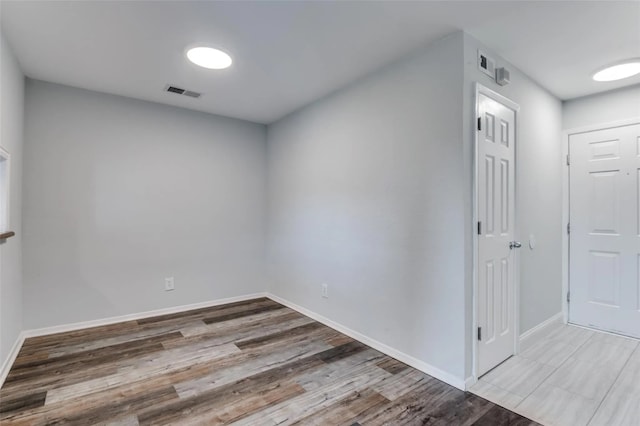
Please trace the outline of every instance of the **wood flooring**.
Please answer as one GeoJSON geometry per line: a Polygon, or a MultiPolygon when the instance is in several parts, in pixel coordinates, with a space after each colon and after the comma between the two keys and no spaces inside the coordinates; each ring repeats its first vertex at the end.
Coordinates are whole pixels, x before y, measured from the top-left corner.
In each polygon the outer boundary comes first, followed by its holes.
{"type": "Polygon", "coordinates": [[[454,388],[267,298],[262,298],[203,309],[34,338],[26,340],[0,392],[0,425],[91,424],[126,425],[213,425],[217,424],[266,425],[531,425],[535,423],[477,396],[454,388]]]}

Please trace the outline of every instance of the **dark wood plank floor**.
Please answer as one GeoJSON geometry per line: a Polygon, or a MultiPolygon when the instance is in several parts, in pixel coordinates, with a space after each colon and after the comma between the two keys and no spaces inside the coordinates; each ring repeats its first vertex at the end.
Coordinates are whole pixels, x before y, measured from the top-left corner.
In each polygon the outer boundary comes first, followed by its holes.
{"type": "Polygon", "coordinates": [[[257,299],[249,301],[30,339],[26,340],[0,392],[0,425],[89,424],[149,425],[153,424],[326,425],[415,425],[534,425],[531,421],[472,394],[460,391],[269,299],[257,299]]]}

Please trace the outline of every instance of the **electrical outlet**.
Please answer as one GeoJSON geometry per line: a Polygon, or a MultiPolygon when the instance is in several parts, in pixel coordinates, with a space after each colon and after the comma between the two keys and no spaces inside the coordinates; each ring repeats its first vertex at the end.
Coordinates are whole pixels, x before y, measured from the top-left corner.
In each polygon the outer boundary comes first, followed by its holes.
{"type": "Polygon", "coordinates": [[[322,284],[321,289],[321,294],[323,298],[328,298],[328,285],[326,284],[322,284]]]}
{"type": "Polygon", "coordinates": [[[165,291],[170,291],[174,290],[174,277],[166,277],[165,280],[165,291]]]}

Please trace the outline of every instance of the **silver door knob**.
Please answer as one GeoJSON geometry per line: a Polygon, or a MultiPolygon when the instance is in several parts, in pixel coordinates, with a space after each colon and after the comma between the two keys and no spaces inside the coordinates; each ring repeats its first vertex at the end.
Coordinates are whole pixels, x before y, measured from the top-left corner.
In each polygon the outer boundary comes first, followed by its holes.
{"type": "Polygon", "coordinates": [[[513,241],[509,243],[509,248],[512,249],[517,248],[521,248],[522,244],[521,243],[516,241],[513,241]]]}

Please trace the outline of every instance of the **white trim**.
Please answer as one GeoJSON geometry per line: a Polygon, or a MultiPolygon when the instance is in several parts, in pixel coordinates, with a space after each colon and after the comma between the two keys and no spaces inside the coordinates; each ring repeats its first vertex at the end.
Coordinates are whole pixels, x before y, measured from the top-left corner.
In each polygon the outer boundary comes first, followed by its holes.
{"type": "Polygon", "coordinates": [[[10,208],[11,190],[11,154],[0,145],[0,158],[4,161],[6,161],[6,192],[3,194],[0,187],[0,195],[3,199],[2,202],[4,205],[4,211],[0,211],[0,233],[6,232],[10,230],[11,220],[10,208]]]}
{"type": "Polygon", "coordinates": [[[478,382],[478,379],[474,376],[469,376],[465,381],[465,390],[468,391],[469,391],[470,388],[478,382]]]}
{"type": "Polygon", "coordinates": [[[562,259],[562,308],[563,320],[565,324],[569,324],[569,304],[565,298],[570,289],[570,253],[569,236],[566,231],[566,227],[570,219],[570,198],[569,187],[570,167],[566,165],[566,159],[569,154],[569,142],[572,135],[594,131],[627,126],[629,125],[640,124],[640,117],[626,119],[605,123],[589,125],[565,130],[562,133],[562,150],[563,158],[562,189],[562,259]]]}
{"type": "Polygon", "coordinates": [[[563,323],[563,313],[559,312],[541,323],[521,334],[519,339],[521,351],[524,351],[549,335],[555,326],[563,323]]]}
{"type": "Polygon", "coordinates": [[[640,123],[640,116],[631,118],[609,122],[602,123],[589,125],[568,129],[563,132],[571,135],[576,134],[608,129],[619,127],[623,127],[640,123]]]}
{"type": "Polygon", "coordinates": [[[0,387],[1,387],[26,338],[53,334],[112,324],[134,320],[204,308],[265,297],[269,298],[303,314],[398,360],[459,389],[466,390],[475,383],[475,378],[471,377],[464,380],[411,356],[316,313],[270,293],[263,292],[205,302],[160,309],[139,313],[82,322],[29,330],[21,332],[0,371],[0,387]]]}
{"type": "Polygon", "coordinates": [[[18,336],[8,356],[3,363],[0,369],[0,388],[3,386],[7,376],[23,344],[26,337],[24,332],[21,332],[18,336]]]}
{"type": "MultiPolygon", "coordinates": [[[[477,304],[478,284],[477,270],[478,266],[478,237],[476,228],[478,220],[478,148],[479,144],[478,140],[477,121],[479,115],[479,95],[482,94],[500,103],[514,111],[514,180],[515,195],[514,218],[514,238],[518,240],[517,204],[518,196],[517,161],[519,134],[519,117],[520,105],[475,81],[474,113],[472,122],[473,134],[473,170],[472,174],[473,180],[473,220],[472,224],[473,244],[473,272],[472,276],[473,298],[473,311],[471,337],[473,342],[472,347],[472,375],[466,381],[472,385],[478,380],[478,342],[476,338],[478,308],[477,304]]],[[[520,307],[520,296],[519,255],[517,256],[514,274],[514,334],[514,354],[518,354],[520,350],[519,327],[520,307]]]]}
{"type": "Polygon", "coordinates": [[[263,297],[267,297],[265,292],[257,293],[191,304],[165,308],[138,313],[87,321],[35,329],[27,330],[23,332],[26,338],[72,331],[129,321],[182,312],[197,309],[209,307],[244,301],[263,297]]]}
{"type": "Polygon", "coordinates": [[[563,130],[562,139],[562,157],[561,159],[564,163],[562,175],[562,228],[561,230],[562,240],[561,244],[562,248],[562,283],[561,301],[563,321],[566,325],[568,323],[569,307],[566,296],[569,289],[569,236],[566,228],[569,223],[569,178],[570,168],[566,161],[569,154],[569,132],[563,130]]]}
{"type": "Polygon", "coordinates": [[[273,294],[267,293],[266,297],[301,313],[356,340],[427,374],[450,385],[462,390],[466,390],[466,380],[444,371],[427,363],[367,336],[351,329],[341,324],[327,318],[317,313],[296,304],[273,294]]]}

